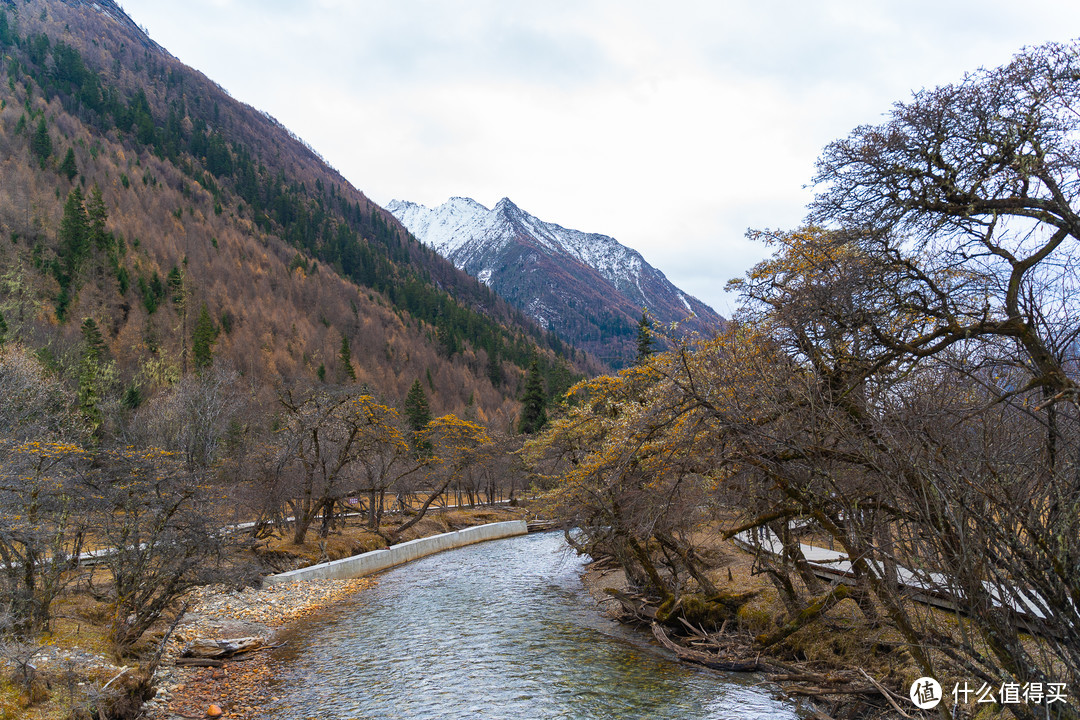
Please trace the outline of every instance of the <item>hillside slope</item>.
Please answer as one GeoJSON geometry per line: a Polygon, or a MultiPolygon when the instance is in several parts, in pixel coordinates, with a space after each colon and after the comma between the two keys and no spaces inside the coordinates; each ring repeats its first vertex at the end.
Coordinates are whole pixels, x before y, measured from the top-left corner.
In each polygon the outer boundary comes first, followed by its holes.
{"type": "Polygon", "coordinates": [[[616,368],[631,364],[636,353],[635,340],[642,309],[646,307],[652,318],[666,324],[678,321],[686,329],[708,332],[723,321],[713,309],[676,287],[637,252],[606,235],[582,232],[539,220],[504,197],[491,210],[471,199],[455,197],[435,209],[396,199],[386,206],[417,238],[499,293],[543,326],[573,344],[589,351],[616,368]]]}
{"type": "Polygon", "coordinates": [[[424,378],[436,412],[475,410],[481,417],[508,424],[515,413],[523,370],[538,355],[553,387],[568,382],[574,371],[589,371],[583,356],[542,330],[484,286],[415,241],[390,214],[379,208],[272,118],[241,103],[150,41],[112,0],[33,0],[0,4],[0,173],[0,234],[9,239],[0,250],[0,307],[12,337],[43,349],[61,370],[76,364],[80,324],[90,316],[102,327],[121,382],[150,391],[191,369],[192,334],[204,306],[215,328],[214,357],[234,364],[255,382],[356,381],[396,403],[416,378],[424,378]],[[95,240],[72,243],[65,230],[65,211],[75,194],[88,212],[96,196],[104,222],[95,240]]]}

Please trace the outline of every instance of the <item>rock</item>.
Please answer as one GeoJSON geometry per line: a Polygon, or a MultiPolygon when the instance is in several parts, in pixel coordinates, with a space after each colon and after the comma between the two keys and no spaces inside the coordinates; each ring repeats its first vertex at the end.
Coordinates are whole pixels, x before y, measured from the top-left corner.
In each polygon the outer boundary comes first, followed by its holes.
{"type": "Polygon", "coordinates": [[[206,712],[206,717],[213,718],[218,718],[223,716],[223,710],[219,706],[215,704],[211,704],[208,708],[206,712]]]}

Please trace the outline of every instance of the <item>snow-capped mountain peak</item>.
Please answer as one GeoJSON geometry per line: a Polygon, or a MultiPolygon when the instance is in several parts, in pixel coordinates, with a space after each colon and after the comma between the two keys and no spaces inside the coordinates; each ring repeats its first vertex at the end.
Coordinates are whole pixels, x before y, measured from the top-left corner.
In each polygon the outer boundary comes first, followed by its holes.
{"type": "Polygon", "coordinates": [[[722,321],[710,307],[672,286],[663,273],[649,265],[639,253],[606,235],[578,231],[540,220],[504,197],[490,209],[470,198],[454,197],[434,208],[396,199],[385,207],[420,240],[509,299],[542,324],[575,344],[588,346],[614,366],[625,365],[642,307],[647,307],[654,318],[664,323],[690,319],[690,324],[706,328],[722,321]]]}

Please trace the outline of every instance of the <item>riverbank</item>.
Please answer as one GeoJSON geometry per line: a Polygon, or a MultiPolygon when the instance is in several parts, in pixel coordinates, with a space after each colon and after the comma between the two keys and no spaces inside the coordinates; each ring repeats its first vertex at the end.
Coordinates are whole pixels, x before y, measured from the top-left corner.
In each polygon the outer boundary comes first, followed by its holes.
{"type": "MultiPolygon", "coordinates": [[[[373,580],[320,581],[258,589],[259,576],[278,573],[386,547],[385,538],[367,530],[361,517],[336,526],[326,539],[310,533],[304,546],[293,545],[287,533],[264,538],[231,555],[224,573],[230,584],[199,587],[187,593],[144,636],[131,655],[117,658],[107,637],[114,615],[102,588],[111,580],[108,571],[96,566],[77,569],[67,588],[52,603],[52,620],[47,632],[26,639],[3,638],[0,644],[0,720],[87,720],[92,717],[128,718],[143,717],[162,718],[203,717],[212,703],[229,709],[228,717],[259,717],[244,708],[257,706],[268,672],[266,651],[248,652],[226,661],[218,668],[183,668],[175,664],[187,644],[195,639],[215,640],[251,637],[264,647],[273,645],[276,634],[352,594],[372,586],[373,580]],[[162,641],[182,607],[184,612],[163,647],[162,641]]],[[[527,512],[522,508],[480,506],[476,508],[433,509],[402,536],[407,541],[480,525],[523,518],[527,512]]],[[[393,515],[383,519],[384,532],[403,519],[393,515]]]]}
{"type": "MultiPolygon", "coordinates": [[[[143,706],[144,717],[150,720],[176,720],[207,717],[212,708],[220,709],[223,717],[241,720],[264,718],[263,706],[275,700],[273,683],[276,669],[269,650],[278,645],[278,637],[306,618],[376,584],[377,576],[343,580],[321,579],[238,589],[218,585],[199,588],[187,596],[188,608],[165,649],[162,661],[154,678],[157,695],[143,706]],[[257,637],[259,649],[222,661],[218,667],[186,667],[177,664],[188,645],[197,640],[224,640],[257,637]]],[[[514,508],[479,508],[454,510],[433,514],[413,528],[407,539],[427,537],[468,527],[521,518],[524,512],[514,508]]],[[[364,548],[364,540],[355,534],[335,536],[331,544],[323,542],[318,554],[332,560],[347,556],[341,548],[364,548]]],[[[294,558],[318,558],[309,547],[295,554],[294,558]]],[[[269,547],[278,554],[284,545],[276,540],[269,547]]],[[[301,566],[313,564],[302,561],[289,563],[301,566]]]]}
{"type": "Polygon", "coordinates": [[[154,679],[158,694],[144,705],[145,716],[151,720],[169,720],[206,717],[211,706],[217,705],[227,718],[257,718],[262,704],[272,699],[270,683],[274,675],[268,650],[276,645],[276,637],[279,632],[350,595],[372,587],[378,581],[372,577],[346,580],[316,580],[245,589],[238,591],[221,586],[200,588],[188,597],[189,608],[166,648],[163,660],[154,679]],[[183,667],[176,664],[188,644],[199,639],[220,640],[259,637],[262,648],[233,659],[222,661],[220,667],[183,667]]]}
{"type": "Polygon", "coordinates": [[[846,717],[892,720],[906,717],[896,709],[909,702],[903,689],[919,674],[906,653],[896,653],[900,638],[887,625],[872,626],[862,620],[851,599],[840,602],[829,613],[822,626],[807,627],[764,649],[757,640],[778,630],[777,620],[786,615],[778,594],[764,573],[756,571],[754,556],[731,541],[717,541],[708,548],[712,562],[708,574],[726,598],[740,598],[739,606],[715,626],[689,627],[682,621],[656,621],[665,614],[655,603],[632,593],[622,568],[611,558],[599,558],[585,567],[581,580],[595,603],[608,617],[649,630],[676,656],[671,659],[701,665],[719,670],[757,673],[785,697],[806,703],[809,716],[819,720],[846,717]]]}

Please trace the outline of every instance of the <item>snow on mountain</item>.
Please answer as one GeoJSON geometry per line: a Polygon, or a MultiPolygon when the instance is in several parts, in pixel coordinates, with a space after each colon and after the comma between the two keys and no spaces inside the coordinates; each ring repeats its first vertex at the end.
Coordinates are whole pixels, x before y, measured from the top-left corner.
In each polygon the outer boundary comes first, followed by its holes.
{"type": "Polygon", "coordinates": [[[504,197],[491,210],[471,198],[453,197],[435,209],[397,199],[385,207],[420,240],[522,308],[538,322],[573,343],[587,347],[614,366],[625,365],[632,356],[632,339],[643,306],[655,319],[665,323],[680,322],[703,331],[723,321],[709,306],[679,290],[658,270],[649,265],[639,253],[607,235],[583,232],[540,220],[504,197]]]}
{"type": "Polygon", "coordinates": [[[517,232],[522,230],[552,252],[565,255],[596,270],[606,279],[616,285],[632,283],[641,273],[644,261],[640,254],[606,235],[586,233],[545,222],[522,210],[507,198],[502,198],[492,210],[469,198],[453,197],[436,209],[410,202],[394,200],[385,207],[420,240],[463,268],[478,255],[496,253],[509,243],[517,232]]]}

